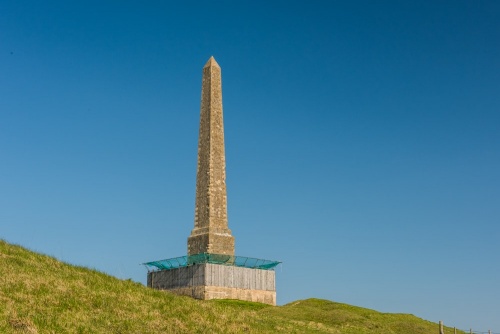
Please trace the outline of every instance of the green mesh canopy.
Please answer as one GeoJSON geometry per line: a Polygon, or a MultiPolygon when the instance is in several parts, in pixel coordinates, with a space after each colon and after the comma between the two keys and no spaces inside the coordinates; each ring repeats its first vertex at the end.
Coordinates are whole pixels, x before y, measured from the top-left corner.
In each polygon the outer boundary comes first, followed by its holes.
{"type": "Polygon", "coordinates": [[[280,261],[276,261],[253,258],[246,257],[217,254],[203,253],[189,256],[185,256],[143,263],[148,269],[149,271],[154,270],[169,270],[196,264],[208,263],[242,267],[256,269],[273,270],[277,265],[281,263],[280,261]]]}

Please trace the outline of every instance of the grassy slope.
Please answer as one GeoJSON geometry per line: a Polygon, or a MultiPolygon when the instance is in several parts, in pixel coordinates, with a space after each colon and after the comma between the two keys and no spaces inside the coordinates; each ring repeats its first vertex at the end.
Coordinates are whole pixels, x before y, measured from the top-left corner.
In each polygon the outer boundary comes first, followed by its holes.
{"type": "Polygon", "coordinates": [[[137,283],[121,280],[93,270],[69,265],[47,256],[38,254],[0,240],[0,333],[171,333],[358,333],[438,333],[437,325],[410,315],[398,314],[385,314],[370,310],[318,299],[299,301],[280,307],[272,307],[261,304],[237,301],[200,301],[149,289],[137,283]]]}

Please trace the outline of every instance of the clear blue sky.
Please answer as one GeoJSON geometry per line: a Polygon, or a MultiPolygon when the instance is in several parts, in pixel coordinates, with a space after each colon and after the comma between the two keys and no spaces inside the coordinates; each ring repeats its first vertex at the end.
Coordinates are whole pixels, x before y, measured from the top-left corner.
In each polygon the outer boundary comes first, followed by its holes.
{"type": "Polygon", "coordinates": [[[78,265],[95,268],[121,278],[145,282],[146,271],[139,263],[186,254],[186,240],[193,226],[198,127],[202,67],[212,54],[222,67],[226,147],[229,224],[236,239],[236,254],[284,261],[277,271],[278,304],[315,296],[383,311],[408,313],[461,328],[500,330],[500,1],[216,1],[212,2],[118,1],[0,1],[0,238],[78,265]]]}

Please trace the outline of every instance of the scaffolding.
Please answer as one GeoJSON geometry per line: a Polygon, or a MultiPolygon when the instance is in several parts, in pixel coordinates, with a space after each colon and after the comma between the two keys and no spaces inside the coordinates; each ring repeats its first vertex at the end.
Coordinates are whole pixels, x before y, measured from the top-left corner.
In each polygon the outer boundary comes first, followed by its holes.
{"type": "Polygon", "coordinates": [[[249,268],[253,269],[272,270],[282,262],[279,261],[267,260],[247,257],[218,254],[203,253],[195,255],[185,256],[143,263],[147,267],[148,271],[169,270],[199,264],[207,263],[241,267],[249,268]]]}

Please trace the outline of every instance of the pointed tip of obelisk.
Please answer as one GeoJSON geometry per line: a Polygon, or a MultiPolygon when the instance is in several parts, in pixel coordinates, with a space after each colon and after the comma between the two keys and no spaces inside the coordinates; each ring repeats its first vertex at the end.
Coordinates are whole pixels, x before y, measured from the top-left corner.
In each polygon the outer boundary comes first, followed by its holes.
{"type": "Polygon", "coordinates": [[[205,65],[204,68],[208,67],[212,67],[213,66],[218,67],[220,68],[219,64],[218,64],[213,56],[212,55],[205,65]]]}

